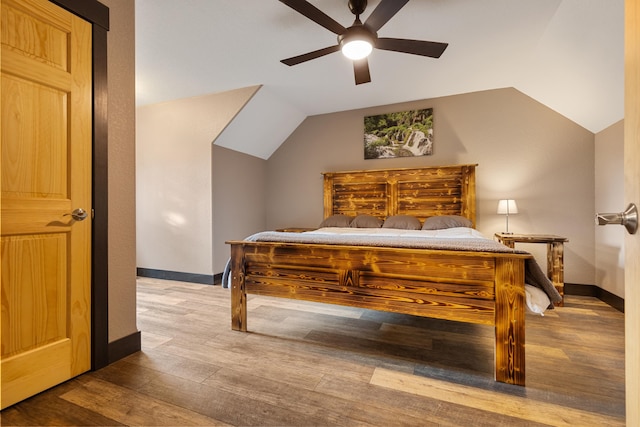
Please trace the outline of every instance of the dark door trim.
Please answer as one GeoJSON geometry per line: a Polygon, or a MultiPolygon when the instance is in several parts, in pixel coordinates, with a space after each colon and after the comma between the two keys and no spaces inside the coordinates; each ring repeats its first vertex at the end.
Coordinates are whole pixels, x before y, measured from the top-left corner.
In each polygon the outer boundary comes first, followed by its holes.
{"type": "Polygon", "coordinates": [[[92,238],[91,334],[91,353],[92,369],[97,370],[109,364],[108,352],[109,348],[108,320],[108,156],[107,77],[107,32],[109,28],[109,8],[95,0],[48,0],[92,23],[93,71],[93,161],[92,194],[94,219],[93,223],[92,238]]]}

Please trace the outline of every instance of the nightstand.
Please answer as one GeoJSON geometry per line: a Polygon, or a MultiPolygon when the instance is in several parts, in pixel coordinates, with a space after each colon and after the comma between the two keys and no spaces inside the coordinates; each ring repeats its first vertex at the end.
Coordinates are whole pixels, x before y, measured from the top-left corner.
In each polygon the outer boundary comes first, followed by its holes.
{"type": "Polygon", "coordinates": [[[563,298],[562,302],[554,304],[557,306],[564,306],[564,270],[563,261],[564,243],[569,241],[564,237],[555,235],[539,234],[525,234],[503,233],[496,233],[495,235],[498,241],[511,248],[515,248],[515,243],[547,243],[547,275],[563,298]]]}

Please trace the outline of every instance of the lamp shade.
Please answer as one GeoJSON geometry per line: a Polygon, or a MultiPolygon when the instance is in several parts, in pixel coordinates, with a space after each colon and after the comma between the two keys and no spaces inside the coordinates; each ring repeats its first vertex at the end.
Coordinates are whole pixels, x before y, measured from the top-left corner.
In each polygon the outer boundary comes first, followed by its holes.
{"type": "Polygon", "coordinates": [[[502,199],[504,200],[499,200],[497,211],[498,214],[504,214],[508,215],[513,214],[517,214],[518,212],[516,201],[512,199],[502,199]]]}

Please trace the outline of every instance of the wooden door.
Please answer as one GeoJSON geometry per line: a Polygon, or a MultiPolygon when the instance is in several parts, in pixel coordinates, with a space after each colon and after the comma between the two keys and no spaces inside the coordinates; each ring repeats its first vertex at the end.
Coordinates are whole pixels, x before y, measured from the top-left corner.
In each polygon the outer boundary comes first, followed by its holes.
{"type": "Polygon", "coordinates": [[[91,25],[45,0],[1,0],[1,115],[0,122],[1,144],[1,343],[0,364],[1,378],[1,407],[6,407],[90,369],[91,333],[91,215],[72,217],[71,212],[78,208],[91,212],[92,62],[91,25]]]}
{"type": "MultiPolygon", "coordinates": [[[[633,202],[640,207],[640,3],[636,0],[626,0],[625,5],[625,85],[624,154],[625,198],[627,203],[633,202]]],[[[625,235],[625,303],[626,365],[625,369],[626,383],[626,421],[628,426],[640,426],[640,266],[638,262],[640,255],[640,231],[634,235],[625,235]]]]}

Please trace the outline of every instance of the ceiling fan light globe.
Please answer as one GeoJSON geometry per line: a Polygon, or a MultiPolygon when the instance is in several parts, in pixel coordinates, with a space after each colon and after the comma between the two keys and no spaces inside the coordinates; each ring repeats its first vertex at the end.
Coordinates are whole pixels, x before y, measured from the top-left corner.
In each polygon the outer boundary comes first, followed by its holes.
{"type": "Polygon", "coordinates": [[[345,43],[341,45],[341,50],[344,56],[352,60],[359,60],[368,57],[371,52],[372,52],[373,48],[372,44],[368,41],[364,40],[353,40],[345,43]]]}

